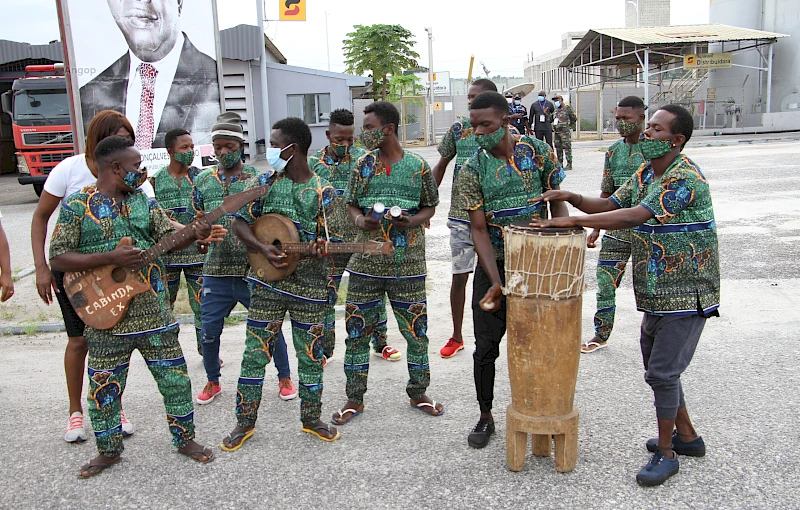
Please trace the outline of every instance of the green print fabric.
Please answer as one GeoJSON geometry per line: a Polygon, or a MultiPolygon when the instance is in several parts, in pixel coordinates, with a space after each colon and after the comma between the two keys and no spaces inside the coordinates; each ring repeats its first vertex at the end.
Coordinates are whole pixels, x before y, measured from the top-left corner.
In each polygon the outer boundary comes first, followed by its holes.
{"type": "Polygon", "coordinates": [[[656,179],[650,164],[643,165],[610,199],[621,208],[643,206],[655,215],[644,224],[632,229],[631,234],[634,290],[638,309],[654,315],[707,315],[715,312],[719,305],[720,285],[718,242],[709,184],[699,168],[686,156],[680,154],[660,178],[656,179]]]}
{"type": "MultiPolygon", "coordinates": [[[[406,150],[401,160],[388,166],[380,160],[378,149],[361,157],[351,173],[346,204],[358,207],[364,214],[368,214],[375,203],[383,203],[387,209],[398,206],[413,216],[420,208],[437,206],[439,201],[437,186],[429,166],[422,157],[406,150]]],[[[418,277],[426,274],[424,224],[405,230],[394,228],[385,214],[381,222],[380,230],[373,232],[359,230],[356,242],[364,242],[375,239],[384,241],[391,240],[395,248],[394,256],[353,254],[347,268],[352,273],[384,278],[418,277]]]]}
{"type": "MultiPolygon", "coordinates": [[[[209,212],[222,205],[224,198],[243,191],[255,176],[259,174],[258,170],[248,165],[244,165],[240,174],[232,177],[224,175],[220,175],[218,167],[207,169],[202,172],[195,178],[193,192],[193,205],[196,214],[209,212]]],[[[216,224],[221,225],[228,230],[222,242],[212,244],[206,256],[204,266],[204,275],[213,276],[246,276],[248,265],[245,246],[238,240],[231,227],[232,214],[228,214],[217,220],[216,224]]]]}
{"type": "Polygon", "coordinates": [[[610,146],[606,152],[605,157],[603,176],[601,183],[601,191],[604,193],[612,194],[630,178],[646,161],[642,153],[638,143],[632,146],[626,143],[624,138],[620,138],[610,146]]]}
{"type": "MultiPolygon", "coordinates": [[[[121,204],[100,193],[94,184],[70,196],[60,211],[51,242],[49,255],[51,259],[66,252],[77,252],[88,254],[112,251],[123,237],[131,237],[136,247],[146,251],[160,240],[175,232],[168,217],[155,200],[151,200],[138,190],[129,194],[121,204]]],[[[108,332],[115,335],[127,335],[158,332],[176,325],[169,301],[165,267],[160,257],[139,271],[138,276],[140,280],[150,284],[151,290],[132,298],[126,316],[108,332]]]]}
{"type": "Polygon", "coordinates": [[[453,183],[451,197],[451,205],[447,218],[467,222],[469,221],[469,216],[467,211],[456,207],[457,200],[459,195],[456,185],[458,174],[466,161],[480,149],[474,137],[474,130],[469,122],[468,118],[463,118],[454,123],[439,143],[438,147],[438,151],[441,156],[446,159],[456,158],[453,173],[453,183]]]}
{"type": "Polygon", "coordinates": [[[457,184],[459,191],[459,206],[467,210],[480,210],[485,212],[488,231],[497,260],[504,260],[504,227],[518,221],[547,217],[547,205],[541,202],[534,202],[533,199],[548,190],[556,189],[565,177],[564,171],[558,164],[552,151],[546,143],[528,136],[522,136],[516,144],[513,159],[507,161],[496,158],[486,151],[477,152],[464,166],[459,174],[457,184]]]}
{"type": "MultiPolygon", "coordinates": [[[[195,167],[189,167],[187,175],[175,178],[168,171],[168,167],[164,166],[149,179],[153,187],[156,199],[161,207],[177,222],[186,225],[195,219],[195,211],[192,205],[193,182],[201,170],[195,167]]],[[[193,243],[179,252],[164,254],[163,259],[166,266],[174,266],[202,265],[206,257],[198,252],[196,244],[193,243]]]]}

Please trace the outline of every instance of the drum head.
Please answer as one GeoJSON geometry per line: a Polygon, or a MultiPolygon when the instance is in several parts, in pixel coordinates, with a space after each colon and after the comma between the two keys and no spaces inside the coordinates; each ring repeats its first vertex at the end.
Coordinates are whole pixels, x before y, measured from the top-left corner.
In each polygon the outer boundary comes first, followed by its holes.
{"type": "Polygon", "coordinates": [[[574,234],[578,234],[584,232],[583,227],[551,227],[547,228],[531,227],[527,221],[522,221],[518,222],[515,222],[508,226],[516,230],[538,233],[542,235],[574,234]]]}

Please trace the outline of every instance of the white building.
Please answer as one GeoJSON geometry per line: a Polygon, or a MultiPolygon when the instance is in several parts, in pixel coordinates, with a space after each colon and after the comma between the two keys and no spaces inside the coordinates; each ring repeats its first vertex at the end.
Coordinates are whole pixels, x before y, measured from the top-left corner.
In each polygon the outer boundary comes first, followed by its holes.
{"type": "Polygon", "coordinates": [[[625,28],[642,27],[670,26],[670,0],[621,0],[625,2],[625,28]]]}

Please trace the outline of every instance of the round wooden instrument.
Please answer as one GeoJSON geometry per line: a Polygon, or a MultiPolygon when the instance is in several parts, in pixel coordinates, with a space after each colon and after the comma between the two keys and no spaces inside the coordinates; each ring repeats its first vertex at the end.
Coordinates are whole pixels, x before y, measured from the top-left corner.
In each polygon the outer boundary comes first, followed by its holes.
{"type": "Polygon", "coordinates": [[[251,266],[262,281],[279,281],[291,275],[296,268],[300,259],[300,252],[290,249],[290,242],[292,247],[300,243],[299,234],[297,228],[293,222],[284,216],[272,213],[259,217],[252,226],[253,233],[263,244],[274,245],[283,250],[287,255],[285,261],[288,265],[280,269],[275,267],[261,253],[248,250],[248,259],[251,266]]]}
{"type": "Polygon", "coordinates": [[[523,467],[528,434],[533,434],[534,454],[550,456],[550,440],[554,437],[556,445],[556,470],[568,471],[574,468],[577,458],[577,434],[578,412],[573,406],[580,354],[582,298],[586,243],[586,235],[583,229],[537,229],[520,225],[513,225],[505,228],[505,259],[508,363],[512,400],[507,412],[507,457],[509,468],[516,471],[523,467]]]}

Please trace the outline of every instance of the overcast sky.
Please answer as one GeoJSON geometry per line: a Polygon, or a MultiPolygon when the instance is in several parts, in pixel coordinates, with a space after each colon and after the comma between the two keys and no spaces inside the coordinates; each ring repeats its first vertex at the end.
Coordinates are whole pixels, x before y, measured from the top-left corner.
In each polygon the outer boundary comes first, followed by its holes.
{"type": "MultiPolygon", "coordinates": [[[[522,76],[524,63],[530,53],[537,55],[559,48],[561,33],[624,26],[624,0],[589,0],[525,1],[508,4],[490,1],[436,0],[409,0],[394,2],[383,0],[307,0],[307,22],[289,22],[267,21],[266,33],[287,58],[288,64],[325,70],[328,66],[325,17],[327,12],[331,71],[345,72],[341,43],[354,24],[400,24],[415,34],[420,65],[427,66],[428,58],[426,26],[433,27],[434,71],[450,71],[453,78],[467,77],[470,55],[475,54],[475,75],[479,74],[481,60],[493,75],[522,76]]],[[[59,37],[55,0],[24,0],[20,2],[4,2],[3,17],[6,21],[0,38],[35,44],[44,44],[59,37]]],[[[256,7],[258,0],[217,0],[220,30],[240,24],[257,24],[256,7]]],[[[671,24],[676,25],[708,23],[709,0],[671,0],[671,24]]],[[[266,0],[265,17],[270,20],[277,20],[279,0],[266,0]]],[[[209,0],[184,0],[185,8],[191,8],[192,3],[209,0]]]]}

